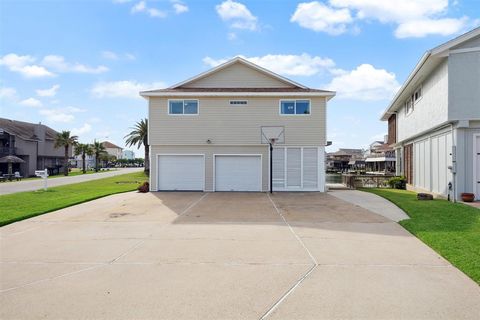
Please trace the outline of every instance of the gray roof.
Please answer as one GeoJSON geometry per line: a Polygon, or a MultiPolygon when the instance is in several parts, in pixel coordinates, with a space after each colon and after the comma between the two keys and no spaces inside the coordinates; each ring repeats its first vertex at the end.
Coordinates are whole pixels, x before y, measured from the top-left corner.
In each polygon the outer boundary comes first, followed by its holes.
{"type": "Polygon", "coordinates": [[[8,133],[24,140],[40,140],[45,139],[50,140],[54,140],[58,132],[45,125],[41,124],[19,121],[2,118],[0,118],[0,129],[2,129],[8,133]],[[35,126],[43,126],[45,129],[45,138],[41,137],[37,137],[35,134],[35,126]]]}

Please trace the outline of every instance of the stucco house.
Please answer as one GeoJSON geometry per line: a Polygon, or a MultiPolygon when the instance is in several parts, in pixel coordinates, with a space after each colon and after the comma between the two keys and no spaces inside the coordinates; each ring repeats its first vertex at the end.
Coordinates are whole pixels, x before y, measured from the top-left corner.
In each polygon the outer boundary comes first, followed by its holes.
{"type": "MultiPolygon", "coordinates": [[[[64,166],[64,148],[55,148],[55,138],[58,132],[43,124],[39,123],[30,123],[26,122],[0,118],[0,157],[10,155],[14,155],[24,160],[26,163],[16,164],[13,165],[13,172],[18,171],[23,176],[33,176],[36,170],[48,169],[50,174],[56,174],[63,171],[64,166]]],[[[7,164],[0,164],[0,172],[7,173],[7,164]]],[[[69,148],[69,157],[72,153],[72,148],[69,148]]]]}
{"type": "Polygon", "coordinates": [[[406,176],[409,188],[429,192],[452,199],[459,199],[462,192],[475,193],[478,200],[480,200],[480,27],[430,50],[425,53],[380,118],[389,123],[389,142],[396,150],[396,174],[406,176]]]}
{"type": "Polygon", "coordinates": [[[268,191],[270,187],[270,167],[272,171],[273,191],[325,191],[325,171],[326,115],[327,101],[334,96],[334,92],[309,88],[272,72],[241,58],[237,57],[208,71],[166,89],[144,91],[139,94],[147,99],[149,107],[150,183],[151,190],[248,191],[268,191]],[[270,159],[270,143],[274,140],[272,155],[270,159]]]}
{"type": "Polygon", "coordinates": [[[122,159],[123,157],[123,148],[120,147],[108,141],[103,141],[105,142],[101,142],[101,143],[105,149],[108,155],[115,156],[116,159],[122,159]]]}

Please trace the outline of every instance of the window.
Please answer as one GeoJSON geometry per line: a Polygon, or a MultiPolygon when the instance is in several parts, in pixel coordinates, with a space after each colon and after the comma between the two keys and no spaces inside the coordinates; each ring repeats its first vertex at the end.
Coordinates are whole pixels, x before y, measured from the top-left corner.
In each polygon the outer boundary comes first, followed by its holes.
{"type": "Polygon", "coordinates": [[[309,115],[310,113],[310,101],[308,100],[281,100],[280,103],[280,111],[282,115],[309,115]]]}
{"type": "Polygon", "coordinates": [[[230,100],[230,105],[246,105],[248,104],[247,100],[230,100]]]}
{"type": "Polygon", "coordinates": [[[169,100],[169,111],[168,111],[170,115],[198,115],[198,100],[169,100]]]}
{"type": "Polygon", "coordinates": [[[422,97],[422,86],[418,87],[405,103],[405,114],[408,115],[414,110],[414,106],[422,97]]]}
{"type": "Polygon", "coordinates": [[[411,99],[408,99],[405,103],[405,111],[406,115],[408,115],[412,112],[414,107],[411,99]]]}
{"type": "Polygon", "coordinates": [[[422,95],[422,87],[421,87],[417,88],[417,89],[412,96],[412,102],[413,100],[415,104],[417,102],[421,99],[422,95]]]}

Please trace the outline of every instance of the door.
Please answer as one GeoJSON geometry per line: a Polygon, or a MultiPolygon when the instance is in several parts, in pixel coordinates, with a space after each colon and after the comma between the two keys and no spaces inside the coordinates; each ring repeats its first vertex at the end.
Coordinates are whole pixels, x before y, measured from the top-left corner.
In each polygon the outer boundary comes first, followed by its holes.
{"type": "Polygon", "coordinates": [[[158,155],[158,191],[204,191],[204,174],[205,168],[203,155],[158,155]]]}
{"type": "Polygon", "coordinates": [[[474,190],[476,197],[477,200],[480,200],[480,135],[475,135],[474,138],[474,143],[475,141],[474,148],[474,164],[476,175],[474,178],[474,190]]]}
{"type": "Polygon", "coordinates": [[[215,155],[215,191],[261,191],[262,178],[261,161],[261,155],[215,155]]]}
{"type": "Polygon", "coordinates": [[[406,178],[408,184],[413,184],[413,144],[409,144],[404,146],[404,174],[406,178]]]}
{"type": "Polygon", "coordinates": [[[277,147],[273,149],[273,189],[277,191],[315,191],[319,189],[319,149],[316,147],[277,147]]]}

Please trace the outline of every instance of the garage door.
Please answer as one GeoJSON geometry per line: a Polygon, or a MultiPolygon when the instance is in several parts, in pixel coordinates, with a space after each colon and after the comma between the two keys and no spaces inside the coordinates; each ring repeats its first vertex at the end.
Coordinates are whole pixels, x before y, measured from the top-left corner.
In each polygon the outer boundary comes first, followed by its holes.
{"type": "Polygon", "coordinates": [[[231,156],[217,155],[215,158],[215,191],[261,191],[261,156],[231,156]]]}
{"type": "Polygon", "coordinates": [[[201,155],[159,155],[158,162],[158,190],[162,190],[167,191],[171,190],[192,191],[204,191],[204,173],[205,169],[204,162],[204,157],[201,155]]]}

